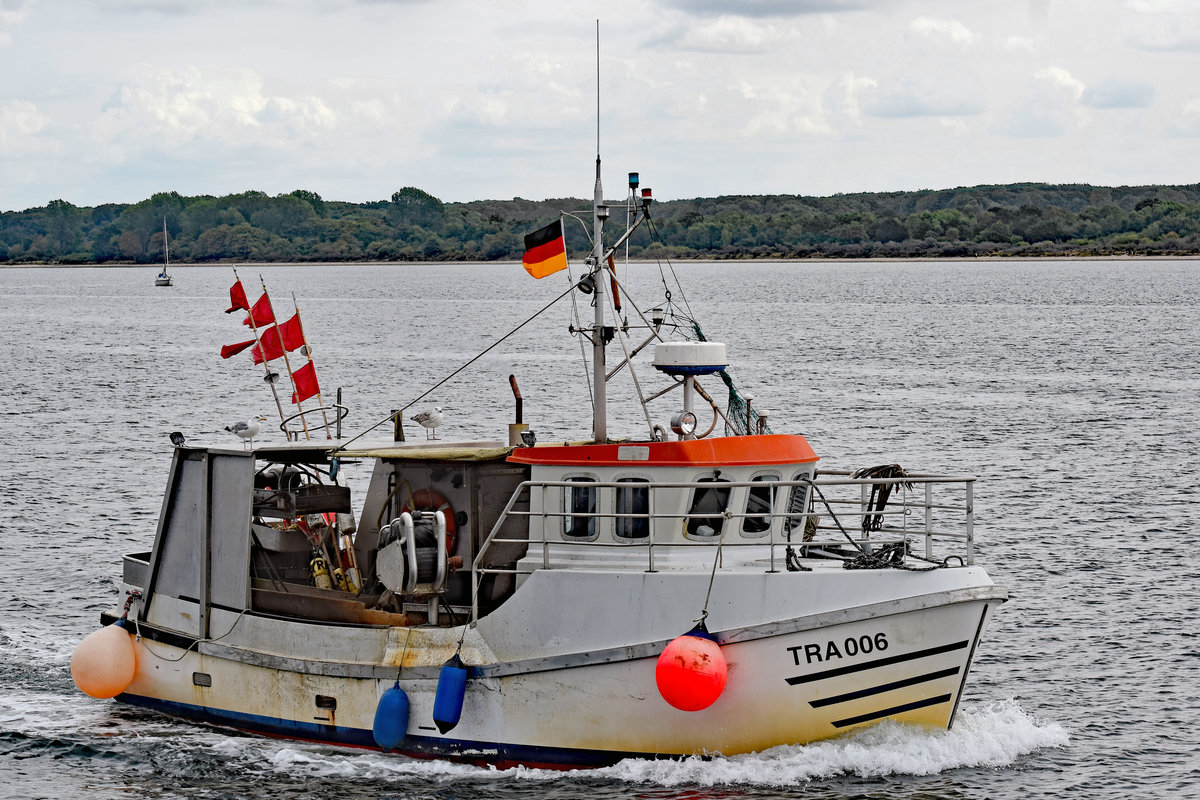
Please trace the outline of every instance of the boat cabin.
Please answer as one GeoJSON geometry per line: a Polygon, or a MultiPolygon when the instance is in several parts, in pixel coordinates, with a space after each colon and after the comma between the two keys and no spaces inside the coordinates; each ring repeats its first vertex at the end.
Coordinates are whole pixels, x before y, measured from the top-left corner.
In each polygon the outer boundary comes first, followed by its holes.
{"type": "Polygon", "coordinates": [[[125,557],[125,582],[142,588],[145,620],[204,637],[210,607],[311,620],[370,625],[462,624],[471,614],[484,615],[504,602],[534,570],[552,568],[653,570],[691,567],[712,557],[696,547],[782,542],[803,526],[817,457],[801,436],[770,435],[620,444],[568,444],[515,448],[495,442],[427,443],[386,442],[334,452],[328,443],[298,442],[240,450],[183,446],[176,448],[153,551],[125,557]],[[373,460],[371,479],[361,502],[344,482],[343,464],[373,460]],[[200,604],[199,618],[180,619],[177,604],[155,604],[156,595],[200,604]]]}

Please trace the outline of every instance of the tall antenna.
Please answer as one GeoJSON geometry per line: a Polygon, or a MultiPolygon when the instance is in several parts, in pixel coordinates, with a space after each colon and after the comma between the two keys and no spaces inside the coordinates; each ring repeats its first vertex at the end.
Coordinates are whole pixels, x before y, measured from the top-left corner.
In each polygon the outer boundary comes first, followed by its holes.
{"type": "Polygon", "coordinates": [[[596,21],[596,81],[597,85],[596,94],[596,103],[597,107],[596,116],[596,122],[597,154],[599,157],[600,149],[600,47],[599,18],[596,21]]]}

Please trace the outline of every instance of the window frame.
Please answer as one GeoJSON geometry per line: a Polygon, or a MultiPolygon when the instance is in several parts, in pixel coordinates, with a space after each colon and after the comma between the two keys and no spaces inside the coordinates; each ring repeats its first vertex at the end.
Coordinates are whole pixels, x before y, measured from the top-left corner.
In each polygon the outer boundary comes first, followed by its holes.
{"type": "Polygon", "coordinates": [[[685,538],[700,541],[712,541],[720,538],[726,520],[722,514],[730,508],[730,503],[733,498],[733,488],[727,485],[732,482],[727,478],[714,476],[711,472],[707,472],[691,480],[696,484],[727,484],[723,489],[715,487],[710,488],[697,486],[691,489],[685,514],[690,515],[697,513],[697,502],[701,492],[717,492],[724,491],[726,494],[723,507],[715,511],[712,516],[685,516],[683,528],[685,538]],[[693,529],[694,524],[697,528],[707,520],[719,519],[720,523],[711,535],[696,533],[693,529]]]}
{"type": "MultiPolygon", "coordinates": [[[[616,486],[613,492],[613,536],[614,540],[623,544],[634,544],[649,541],[653,522],[650,518],[641,519],[637,518],[623,518],[615,515],[623,513],[640,513],[634,508],[627,512],[621,510],[622,487],[616,486]],[[645,524],[645,534],[638,536],[625,536],[620,533],[623,524],[634,526],[641,524],[645,524]]],[[[653,482],[648,475],[640,473],[619,475],[614,477],[612,482],[619,484],[623,483],[637,485],[645,491],[645,513],[650,514],[650,498],[653,482]]],[[[632,492],[633,486],[628,491],[632,492]]]]}
{"type": "Polygon", "coordinates": [[[563,476],[563,480],[578,485],[561,487],[561,500],[560,507],[562,514],[559,534],[562,541],[577,542],[595,541],[598,537],[600,529],[600,492],[598,476],[590,473],[576,473],[563,476]],[[592,484],[590,509],[584,510],[575,506],[575,495],[587,484],[592,484]],[[570,532],[578,526],[577,520],[586,520],[586,534],[577,534],[570,532]]]}
{"type": "MultiPolygon", "coordinates": [[[[805,486],[790,486],[786,503],[782,510],[783,516],[782,536],[788,542],[794,541],[791,537],[793,532],[798,530],[800,537],[799,541],[803,542],[805,530],[808,521],[808,517],[790,517],[786,515],[797,513],[807,513],[811,500],[812,485],[805,486]],[[799,509],[794,508],[794,499],[798,493],[802,493],[802,499],[799,509]]],[[[795,473],[790,480],[794,482],[806,478],[811,478],[811,473],[804,468],[795,473]]]]}
{"type": "Polygon", "coordinates": [[[775,508],[782,487],[769,485],[773,482],[777,483],[782,481],[782,473],[778,471],[761,471],[751,476],[750,481],[765,484],[761,486],[754,486],[746,487],[745,500],[743,504],[743,511],[745,515],[741,519],[740,533],[743,538],[753,539],[766,537],[770,535],[775,522],[775,508]],[[754,491],[761,488],[767,489],[768,494],[767,509],[765,514],[759,512],[751,515],[750,501],[754,491]],[[748,530],[747,525],[753,520],[760,520],[765,517],[767,525],[760,530],[748,530]]]}

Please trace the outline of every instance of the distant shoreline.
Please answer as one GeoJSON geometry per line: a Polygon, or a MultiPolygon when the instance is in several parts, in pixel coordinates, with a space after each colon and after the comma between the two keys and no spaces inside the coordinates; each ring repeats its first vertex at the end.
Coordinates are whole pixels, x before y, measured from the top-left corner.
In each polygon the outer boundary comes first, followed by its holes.
{"type": "MultiPolygon", "coordinates": [[[[727,263],[748,266],[756,264],[905,263],[957,263],[980,262],[997,263],[1075,261],[1113,262],[1118,261],[1138,262],[1155,261],[1200,261],[1200,254],[1155,255],[1077,255],[1064,254],[1060,255],[1011,255],[882,257],[876,258],[853,257],[773,258],[747,258],[729,259],[707,258],[676,258],[670,260],[677,265],[727,263]]],[[[186,263],[172,264],[172,271],[185,272],[192,268],[229,267],[252,269],[284,267],[288,268],[355,266],[382,267],[425,267],[442,265],[495,267],[520,269],[520,261],[460,261],[337,261],[315,262],[237,262],[192,264],[186,263]]],[[[103,262],[63,264],[43,263],[0,263],[0,270],[15,269],[136,269],[161,272],[161,265],[148,264],[103,262]]],[[[647,259],[631,259],[630,263],[636,265],[651,265],[658,262],[647,259]]]]}

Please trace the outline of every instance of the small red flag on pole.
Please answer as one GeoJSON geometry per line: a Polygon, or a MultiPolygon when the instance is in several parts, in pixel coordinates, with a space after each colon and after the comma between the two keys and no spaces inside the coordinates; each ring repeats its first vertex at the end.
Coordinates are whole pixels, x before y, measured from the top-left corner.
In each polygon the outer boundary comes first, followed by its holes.
{"type": "Polygon", "coordinates": [[[278,326],[284,349],[290,352],[295,350],[303,346],[305,342],[299,316],[299,311],[293,317],[278,326]]]}
{"type": "Polygon", "coordinates": [[[260,344],[255,346],[252,351],[252,357],[255,364],[261,363],[265,360],[269,361],[282,357],[285,349],[281,346],[279,332],[274,327],[268,329],[261,335],[260,344]]]}
{"type": "Polygon", "coordinates": [[[255,344],[255,340],[253,339],[235,344],[223,346],[221,350],[221,356],[223,359],[227,359],[251,346],[255,344]]]}
{"type": "Polygon", "coordinates": [[[270,301],[265,290],[262,295],[252,308],[249,309],[249,314],[242,324],[254,327],[262,327],[275,322],[275,319],[270,301]]]}
{"type": "Polygon", "coordinates": [[[292,374],[293,383],[295,387],[292,397],[292,403],[297,404],[302,401],[318,394],[320,392],[315,372],[314,362],[310,361],[292,374]]]}
{"type": "Polygon", "coordinates": [[[240,279],[237,279],[235,283],[230,289],[230,299],[231,307],[227,309],[225,313],[231,313],[239,309],[246,310],[250,308],[247,297],[240,279]]]}

